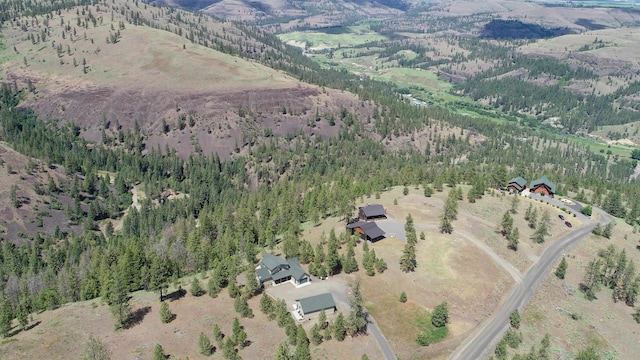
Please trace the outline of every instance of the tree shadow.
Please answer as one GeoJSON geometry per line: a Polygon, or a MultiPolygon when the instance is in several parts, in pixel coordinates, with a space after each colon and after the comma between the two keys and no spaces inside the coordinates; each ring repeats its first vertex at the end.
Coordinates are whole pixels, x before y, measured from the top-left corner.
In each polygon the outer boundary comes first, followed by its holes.
{"type": "Polygon", "coordinates": [[[16,326],[11,329],[7,334],[7,338],[10,338],[22,332],[30,330],[39,325],[42,322],[39,320],[23,328],[20,326],[16,326]]]}
{"type": "Polygon", "coordinates": [[[151,312],[151,306],[148,306],[141,308],[134,311],[130,316],[124,329],[128,329],[132,327],[141,323],[146,315],[150,312],[151,312]]]}
{"type": "Polygon", "coordinates": [[[176,300],[178,300],[182,298],[186,295],[187,291],[184,289],[181,288],[173,292],[163,295],[163,300],[168,300],[172,302],[176,300]]]}

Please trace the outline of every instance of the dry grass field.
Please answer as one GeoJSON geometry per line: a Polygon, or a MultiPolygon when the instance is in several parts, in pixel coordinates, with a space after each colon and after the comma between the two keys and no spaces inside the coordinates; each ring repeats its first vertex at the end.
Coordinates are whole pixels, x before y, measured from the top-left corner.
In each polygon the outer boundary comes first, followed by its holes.
{"type": "Polygon", "coordinates": [[[614,359],[637,359],[639,347],[637,333],[638,324],[630,316],[635,310],[621,302],[614,303],[612,299],[612,290],[604,289],[597,293],[597,300],[588,301],[579,289],[579,284],[583,281],[585,269],[588,262],[597,257],[597,252],[612,243],[618,250],[625,248],[628,260],[633,260],[636,264],[640,263],[640,252],[637,247],[640,237],[629,225],[619,221],[615,227],[611,240],[600,237],[592,236],[577,245],[567,254],[568,268],[565,280],[560,280],[553,276],[548,277],[525,310],[523,316],[522,331],[525,341],[521,349],[528,350],[531,344],[538,343],[546,332],[551,335],[552,352],[555,359],[570,358],[581,349],[592,346],[602,354],[607,354],[614,359]],[[577,314],[577,320],[572,319],[569,313],[577,314]]]}
{"type": "MultiPolygon", "coordinates": [[[[28,359],[74,359],[79,357],[89,336],[93,335],[107,345],[114,359],[151,359],[155,344],[160,343],[167,354],[182,359],[203,359],[208,358],[199,354],[198,339],[200,333],[205,333],[217,349],[211,359],[224,359],[222,352],[213,339],[213,326],[217,323],[226,336],[231,335],[233,319],[238,316],[233,310],[233,301],[224,290],[215,300],[208,296],[194,297],[188,294],[177,300],[167,301],[176,318],[168,324],[161,323],[159,312],[160,304],[155,293],[141,291],[132,294],[132,310],[145,309],[142,321],[127,330],[113,331],[113,318],[108,307],[98,299],[65,305],[58,309],[33,315],[33,328],[15,335],[0,346],[0,358],[9,360],[28,359]]],[[[249,300],[255,318],[238,318],[247,333],[249,345],[238,352],[243,359],[273,359],[279,343],[287,339],[284,329],[279,328],[275,321],[269,321],[259,310],[259,295],[249,300]]],[[[373,337],[366,336],[346,339],[342,343],[334,340],[310,348],[315,359],[359,359],[361,355],[367,353],[373,360],[381,357],[373,337]]],[[[183,286],[189,286],[183,278],[183,286]]]]}
{"type": "MultiPolygon", "coordinates": [[[[361,199],[356,205],[379,203],[385,207],[390,218],[382,221],[403,221],[409,213],[413,216],[418,234],[424,230],[426,240],[417,240],[417,270],[412,273],[402,273],[399,267],[399,261],[405,243],[396,238],[388,238],[371,245],[378,257],[382,257],[388,264],[388,269],[383,273],[368,278],[362,269],[356,274],[361,278],[366,305],[398,356],[403,359],[446,358],[456,347],[481,321],[490,316],[514,281],[504,266],[514,267],[516,272],[524,272],[548,245],[556,238],[566,233],[566,228],[557,217],[561,210],[539,202],[534,202],[540,214],[543,209],[548,209],[551,216],[550,236],[544,244],[533,244],[529,237],[531,232],[522,218],[530,199],[521,199],[518,214],[514,215],[514,219],[521,232],[520,247],[517,253],[507,249],[506,241],[497,231],[502,216],[511,206],[508,197],[488,194],[474,204],[469,204],[465,201],[460,202],[458,219],[453,222],[454,232],[450,235],[440,234],[437,228],[448,190],[437,192],[430,198],[423,197],[422,190],[411,187],[408,196],[402,194],[402,186],[380,194],[379,199],[373,197],[361,199]],[[448,337],[442,342],[421,348],[415,341],[419,330],[416,319],[424,309],[431,310],[436,305],[445,300],[449,303],[451,318],[448,337]],[[499,264],[495,262],[486,251],[492,252],[507,261],[499,264]],[[402,291],[406,292],[409,301],[403,304],[398,300],[402,291]],[[479,247],[470,238],[487,245],[488,250],[479,247]]],[[[338,234],[344,230],[344,223],[335,218],[328,218],[316,227],[305,227],[303,237],[315,244],[333,228],[338,234]]],[[[363,249],[359,245],[356,250],[356,257],[361,263],[363,249]]],[[[571,218],[577,227],[581,225],[571,218]]]]}

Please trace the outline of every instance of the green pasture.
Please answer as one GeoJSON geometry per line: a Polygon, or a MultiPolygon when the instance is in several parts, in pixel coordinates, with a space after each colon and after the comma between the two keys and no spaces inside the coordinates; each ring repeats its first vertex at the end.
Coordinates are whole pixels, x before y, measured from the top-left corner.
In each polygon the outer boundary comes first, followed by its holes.
{"type": "Polygon", "coordinates": [[[357,25],[345,27],[322,30],[299,31],[288,33],[280,34],[279,38],[284,42],[294,41],[306,43],[310,43],[312,47],[326,47],[333,48],[363,44],[370,42],[387,39],[386,37],[371,30],[368,25],[357,25]]]}

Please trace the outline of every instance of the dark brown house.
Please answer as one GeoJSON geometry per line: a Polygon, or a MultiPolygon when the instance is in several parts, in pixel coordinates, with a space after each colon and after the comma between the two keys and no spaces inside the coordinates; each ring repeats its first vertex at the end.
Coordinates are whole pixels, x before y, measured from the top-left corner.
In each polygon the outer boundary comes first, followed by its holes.
{"type": "Polygon", "coordinates": [[[556,189],[556,185],[552,182],[545,176],[538,179],[531,182],[530,187],[530,191],[534,193],[541,194],[551,197],[553,197],[555,193],[556,189]]]}
{"type": "Polygon", "coordinates": [[[386,212],[383,206],[379,204],[371,204],[373,205],[368,205],[359,208],[358,216],[360,220],[386,219],[386,212]]]}
{"type": "Polygon", "coordinates": [[[351,236],[356,232],[360,233],[362,239],[374,242],[381,240],[385,238],[385,232],[381,229],[378,226],[375,222],[358,221],[356,222],[347,224],[346,228],[351,231],[351,236]]]}

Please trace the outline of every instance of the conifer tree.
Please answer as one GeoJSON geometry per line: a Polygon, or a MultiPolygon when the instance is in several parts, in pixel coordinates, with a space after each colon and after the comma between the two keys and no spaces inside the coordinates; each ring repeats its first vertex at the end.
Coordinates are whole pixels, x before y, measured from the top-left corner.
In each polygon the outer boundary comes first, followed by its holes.
{"type": "Polygon", "coordinates": [[[311,360],[311,355],[309,345],[309,340],[307,336],[306,332],[302,326],[303,325],[298,325],[297,330],[297,338],[296,343],[295,358],[298,360],[311,360]]]}
{"type": "Polygon", "coordinates": [[[343,341],[345,339],[346,335],[345,321],[343,316],[340,312],[337,317],[333,327],[335,339],[339,341],[343,341]]]}
{"type": "Polygon", "coordinates": [[[565,257],[563,257],[560,263],[555,272],[555,275],[560,279],[564,279],[568,265],[565,257]]]}
{"type": "Polygon", "coordinates": [[[210,339],[203,333],[200,333],[199,340],[199,348],[200,354],[204,355],[205,356],[210,356],[212,353],[212,347],[210,339]]]}

